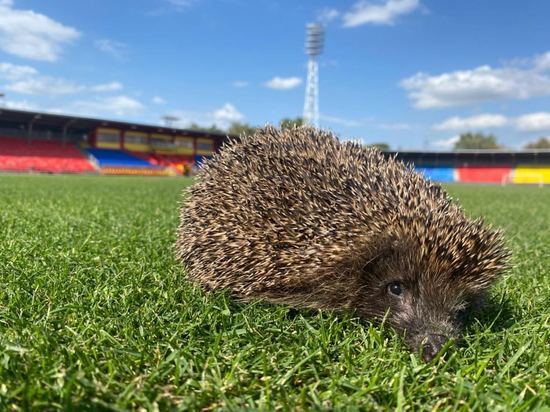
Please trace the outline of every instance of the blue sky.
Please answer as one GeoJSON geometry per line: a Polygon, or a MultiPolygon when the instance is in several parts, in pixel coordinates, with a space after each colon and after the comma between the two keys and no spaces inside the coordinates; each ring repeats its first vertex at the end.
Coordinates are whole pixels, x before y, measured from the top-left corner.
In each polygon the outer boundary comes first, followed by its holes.
{"type": "Polygon", "coordinates": [[[550,25],[550,2],[533,0],[452,1],[432,0],[305,1],[185,0],[0,0],[0,92],[6,93],[0,104],[16,108],[42,110],[160,124],[162,115],[177,115],[182,127],[191,122],[224,126],[235,120],[257,125],[278,122],[281,118],[302,115],[306,70],[304,39],[306,22],[321,21],[326,25],[326,48],[320,59],[320,99],[321,127],[332,129],[344,138],[387,142],[394,148],[449,149],[459,133],[466,131],[494,132],[502,144],[516,148],[550,132],[550,25]]]}

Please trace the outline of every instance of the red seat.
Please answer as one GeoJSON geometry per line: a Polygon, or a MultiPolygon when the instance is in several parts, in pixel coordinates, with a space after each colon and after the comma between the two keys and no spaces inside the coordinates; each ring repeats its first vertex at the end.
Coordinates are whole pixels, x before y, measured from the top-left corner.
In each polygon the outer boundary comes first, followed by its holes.
{"type": "Polygon", "coordinates": [[[58,141],[46,141],[34,140],[28,143],[26,139],[6,137],[0,137],[0,170],[9,171],[16,171],[20,172],[31,171],[51,173],[79,173],[94,172],[95,170],[93,166],[84,154],[72,143],[67,143],[64,145],[58,141]]]}
{"type": "Polygon", "coordinates": [[[162,166],[167,167],[171,167],[177,170],[180,174],[184,173],[186,165],[191,165],[193,162],[193,157],[184,155],[173,155],[153,153],[142,153],[132,152],[133,155],[145,160],[154,165],[162,166]]]}
{"type": "Polygon", "coordinates": [[[498,167],[488,166],[477,166],[473,167],[461,167],[457,168],[458,174],[458,181],[464,183],[468,182],[473,183],[501,183],[510,173],[512,169],[512,166],[506,167],[502,166],[498,167]]]}

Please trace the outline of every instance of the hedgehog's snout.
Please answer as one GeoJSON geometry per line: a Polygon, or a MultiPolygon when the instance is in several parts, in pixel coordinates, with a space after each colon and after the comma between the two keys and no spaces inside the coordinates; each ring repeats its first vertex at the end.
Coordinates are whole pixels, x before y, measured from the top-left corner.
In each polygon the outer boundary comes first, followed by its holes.
{"type": "Polygon", "coordinates": [[[425,362],[429,362],[439,353],[441,349],[446,343],[449,339],[447,336],[439,334],[430,334],[425,337],[422,341],[421,347],[420,349],[422,358],[425,362]]]}
{"type": "Polygon", "coordinates": [[[450,341],[455,342],[460,336],[462,328],[462,323],[455,319],[453,315],[441,307],[427,307],[421,304],[413,313],[408,322],[398,325],[405,334],[405,340],[407,345],[411,351],[419,354],[425,362],[429,362],[433,360],[450,341]]]}
{"type": "Polygon", "coordinates": [[[444,347],[447,347],[449,342],[455,343],[459,341],[463,325],[459,322],[454,321],[452,318],[446,319],[433,319],[429,322],[425,322],[410,329],[407,335],[406,342],[411,351],[418,353],[425,362],[430,362],[439,354],[444,347]]]}
{"type": "Polygon", "coordinates": [[[439,330],[438,332],[433,332],[423,333],[416,335],[409,336],[406,342],[411,351],[416,353],[426,362],[432,361],[450,341],[455,341],[455,336],[452,332],[448,334],[439,330]]]}

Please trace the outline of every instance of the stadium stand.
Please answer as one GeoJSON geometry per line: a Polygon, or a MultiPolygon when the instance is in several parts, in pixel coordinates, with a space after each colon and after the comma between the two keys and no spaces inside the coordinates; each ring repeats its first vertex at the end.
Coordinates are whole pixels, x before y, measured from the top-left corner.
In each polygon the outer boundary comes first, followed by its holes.
{"type": "Polygon", "coordinates": [[[154,165],[143,159],[137,157],[127,152],[121,150],[93,148],[87,148],[87,152],[93,156],[97,161],[100,167],[130,167],[134,168],[143,167],[155,167],[154,165]]]}
{"type": "Polygon", "coordinates": [[[153,165],[168,167],[172,168],[177,171],[178,174],[189,174],[193,163],[193,157],[184,155],[169,155],[156,153],[152,153],[132,152],[132,155],[147,161],[148,162],[153,165]]]}
{"type": "Polygon", "coordinates": [[[178,171],[178,173],[183,174],[190,174],[191,166],[193,162],[192,157],[188,156],[176,155],[172,155],[156,154],[152,156],[154,156],[155,160],[159,165],[163,165],[167,167],[171,167],[178,171]]]}
{"type": "Polygon", "coordinates": [[[515,169],[513,175],[512,182],[518,184],[540,184],[538,185],[550,184],[550,167],[545,167],[541,166],[537,167],[524,165],[519,165],[515,169]]]}
{"type": "Polygon", "coordinates": [[[160,176],[169,175],[173,175],[176,173],[165,166],[153,163],[147,159],[145,154],[141,154],[139,157],[132,153],[121,150],[97,148],[88,148],[87,151],[97,162],[100,168],[102,174],[134,175],[138,174],[145,175],[156,175],[160,176]]]}
{"type": "Polygon", "coordinates": [[[416,170],[424,174],[428,179],[440,182],[453,182],[456,180],[454,174],[454,169],[447,167],[417,167],[416,170]]]}
{"type": "Polygon", "coordinates": [[[153,153],[134,152],[130,151],[128,152],[133,156],[138,158],[144,160],[153,165],[161,165],[161,164],[153,153]]]}
{"type": "Polygon", "coordinates": [[[5,155],[0,162],[0,171],[31,171],[53,173],[79,173],[83,171],[95,171],[102,174],[163,175],[188,174],[197,167],[195,156],[206,157],[212,156],[227,138],[225,134],[151,125],[40,112],[0,108],[0,135],[9,139],[2,147],[10,147],[0,154],[5,155]],[[93,152],[97,149],[107,149],[112,151],[99,151],[93,152]],[[82,152],[78,149],[89,149],[91,150],[82,152]]]}
{"type": "Polygon", "coordinates": [[[386,157],[394,157],[406,163],[412,164],[416,170],[422,173],[429,179],[440,182],[481,183],[506,184],[510,183],[519,184],[535,184],[542,186],[550,183],[550,150],[530,150],[520,151],[498,150],[465,150],[450,152],[411,151],[397,152],[385,152],[386,157]]]}
{"type": "MultiPolygon", "coordinates": [[[[150,175],[169,175],[188,174],[200,167],[204,160],[211,158],[228,138],[227,134],[160,126],[29,111],[0,108],[0,171],[60,173],[81,173],[98,172],[103,174],[150,175]]],[[[448,152],[406,150],[383,152],[386,157],[394,157],[412,165],[430,179],[441,182],[485,183],[502,184],[535,184],[541,186],[550,184],[550,150],[502,150],[464,150],[448,152]]]]}
{"type": "Polygon", "coordinates": [[[212,156],[208,156],[198,155],[196,156],[195,157],[195,164],[199,166],[206,160],[208,160],[212,158],[212,156]]]}
{"type": "Polygon", "coordinates": [[[461,167],[457,168],[457,181],[467,183],[502,183],[505,178],[509,175],[512,169],[511,167],[475,166],[477,167],[461,167]]]}
{"type": "Polygon", "coordinates": [[[34,140],[30,142],[20,138],[2,136],[0,139],[0,170],[16,172],[30,172],[28,171],[47,173],[84,173],[95,172],[95,168],[83,153],[72,143],[63,143],[59,141],[52,141],[34,140]]]}

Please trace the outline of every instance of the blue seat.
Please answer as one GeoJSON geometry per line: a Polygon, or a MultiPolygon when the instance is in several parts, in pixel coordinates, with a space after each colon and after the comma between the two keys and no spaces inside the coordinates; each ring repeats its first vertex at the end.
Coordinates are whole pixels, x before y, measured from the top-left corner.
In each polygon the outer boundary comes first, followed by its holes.
{"type": "Polygon", "coordinates": [[[454,172],[454,168],[446,167],[418,167],[414,169],[419,172],[424,174],[427,179],[439,182],[455,182],[454,172]]]}
{"type": "Polygon", "coordinates": [[[121,150],[109,149],[90,148],[86,150],[98,161],[100,167],[122,167],[145,168],[158,168],[158,166],[153,165],[147,161],[139,158],[121,150]]]}
{"type": "Polygon", "coordinates": [[[198,155],[196,155],[195,158],[195,163],[199,168],[205,160],[208,160],[212,158],[212,156],[198,155]]]}

